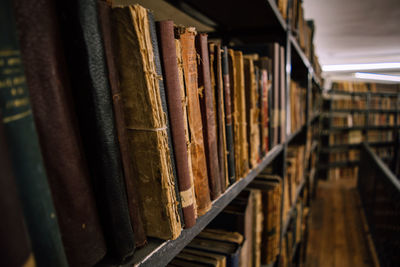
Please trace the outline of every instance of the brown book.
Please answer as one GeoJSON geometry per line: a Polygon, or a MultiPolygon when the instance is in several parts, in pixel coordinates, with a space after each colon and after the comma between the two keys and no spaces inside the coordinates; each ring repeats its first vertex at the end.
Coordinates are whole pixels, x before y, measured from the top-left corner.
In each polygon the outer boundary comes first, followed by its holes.
{"type": "Polygon", "coordinates": [[[252,209],[253,207],[252,216],[253,216],[252,221],[253,225],[252,226],[252,247],[253,267],[257,267],[261,266],[261,248],[262,236],[264,216],[262,209],[262,195],[261,190],[255,189],[250,189],[250,197],[253,204],[252,209]]]}
{"type": "Polygon", "coordinates": [[[254,60],[257,59],[257,55],[245,55],[244,58],[245,80],[245,87],[246,109],[247,135],[247,139],[249,147],[248,151],[249,155],[249,161],[251,168],[256,167],[260,159],[259,154],[260,141],[259,132],[259,111],[257,105],[258,100],[257,83],[255,75],[255,71],[254,60]]]}
{"type": "Polygon", "coordinates": [[[209,188],[203,135],[202,128],[201,112],[199,100],[197,77],[197,57],[195,47],[195,38],[196,32],[194,28],[177,28],[176,32],[180,41],[181,47],[185,89],[188,103],[187,104],[189,126],[191,141],[191,148],[190,148],[194,181],[197,209],[198,215],[200,216],[206,213],[211,207],[210,193],[209,188]]]}
{"type": "Polygon", "coordinates": [[[286,78],[285,55],[285,48],[281,46],[279,50],[279,106],[280,110],[279,115],[279,119],[280,131],[279,129],[280,137],[280,143],[284,143],[286,139],[286,81],[285,76],[286,78]]]}
{"type": "Polygon", "coordinates": [[[163,68],[163,73],[164,79],[170,118],[170,123],[172,132],[175,157],[177,165],[177,172],[179,184],[179,188],[185,225],[185,228],[189,228],[195,225],[196,221],[195,205],[194,202],[195,198],[192,180],[189,169],[189,157],[186,143],[184,114],[182,109],[181,94],[178,65],[174,33],[174,26],[172,21],[162,21],[158,23],[160,49],[163,68]]]}
{"type": "Polygon", "coordinates": [[[124,7],[116,7],[112,9],[113,28],[116,38],[116,61],[119,68],[119,76],[121,92],[124,108],[125,118],[131,152],[131,157],[134,167],[138,190],[140,197],[140,206],[143,216],[146,235],[163,239],[176,239],[181,233],[181,224],[179,216],[174,184],[175,180],[173,174],[169,148],[166,117],[162,107],[159,84],[160,78],[157,74],[150,30],[148,14],[146,9],[138,5],[124,7]]]}
{"type": "Polygon", "coordinates": [[[223,84],[222,71],[222,67],[221,46],[218,44],[209,43],[210,56],[211,55],[210,66],[213,70],[215,85],[214,89],[215,91],[215,101],[216,115],[217,135],[218,151],[219,173],[220,180],[221,186],[221,191],[224,192],[226,188],[229,183],[228,171],[227,158],[226,159],[227,151],[226,141],[225,122],[224,91],[223,84]]]}
{"type": "Polygon", "coordinates": [[[279,137],[279,116],[280,118],[279,111],[279,52],[279,43],[274,43],[270,45],[270,54],[272,62],[272,86],[271,109],[270,120],[271,126],[271,130],[270,135],[272,147],[280,143],[279,137]]]}
{"type": "Polygon", "coordinates": [[[12,165],[9,156],[6,137],[4,132],[3,119],[0,113],[0,168],[1,172],[0,187],[0,208],[3,217],[0,223],[0,248],[2,252],[2,256],[0,259],[0,266],[16,266],[33,267],[36,265],[30,242],[20,201],[15,181],[14,175],[12,171],[12,165]]]}
{"type": "Polygon", "coordinates": [[[260,93],[261,91],[261,125],[260,129],[261,141],[261,147],[262,151],[266,154],[269,150],[269,134],[268,136],[269,130],[269,105],[268,101],[269,97],[271,82],[268,77],[269,75],[268,71],[270,70],[270,59],[266,57],[262,57],[258,62],[258,64],[260,71],[259,83],[261,88],[260,93]]]}
{"type": "Polygon", "coordinates": [[[246,118],[245,88],[244,64],[243,59],[243,55],[241,51],[235,51],[235,61],[236,77],[234,85],[234,99],[235,97],[234,106],[235,120],[237,120],[238,126],[239,135],[240,155],[241,173],[240,177],[245,177],[249,170],[249,162],[248,143],[247,139],[246,118]]]}
{"type": "Polygon", "coordinates": [[[208,169],[208,176],[210,188],[211,199],[214,200],[221,194],[221,182],[219,170],[220,170],[218,154],[216,121],[216,116],[214,106],[214,97],[211,85],[209,54],[207,39],[207,34],[198,34],[196,37],[196,47],[197,53],[201,59],[197,61],[198,65],[198,85],[200,89],[200,101],[203,126],[203,133],[205,146],[205,150],[208,169]]]}
{"type": "Polygon", "coordinates": [[[102,259],[106,252],[106,247],[102,229],[101,229],[87,164],[82,148],[80,136],[77,126],[76,116],[71,98],[71,89],[66,67],[64,52],[60,38],[58,19],[55,12],[54,1],[48,0],[33,3],[29,1],[19,0],[15,2],[17,22],[19,33],[22,58],[27,67],[25,71],[35,122],[48,179],[58,219],[63,243],[69,264],[75,266],[84,266],[93,265],[102,259]]]}
{"type": "Polygon", "coordinates": [[[128,135],[125,123],[125,115],[123,111],[123,105],[121,97],[121,92],[119,84],[118,73],[115,61],[113,49],[113,39],[111,31],[111,6],[102,0],[98,1],[98,10],[103,36],[104,47],[105,55],[107,60],[108,74],[113,102],[113,106],[120,150],[126,187],[128,201],[129,213],[134,234],[135,243],[137,247],[143,246],[146,242],[146,236],[144,230],[142,218],[139,210],[138,193],[136,190],[135,179],[135,175],[131,159],[128,139],[128,135]]]}

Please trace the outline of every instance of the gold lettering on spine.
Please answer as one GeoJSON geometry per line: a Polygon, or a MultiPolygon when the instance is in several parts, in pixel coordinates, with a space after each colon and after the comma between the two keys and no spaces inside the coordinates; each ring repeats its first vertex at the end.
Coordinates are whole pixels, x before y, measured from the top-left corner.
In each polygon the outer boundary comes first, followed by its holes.
{"type": "Polygon", "coordinates": [[[30,115],[31,114],[31,110],[27,110],[27,111],[14,115],[6,117],[3,118],[3,123],[7,123],[15,121],[21,119],[30,115]]]}

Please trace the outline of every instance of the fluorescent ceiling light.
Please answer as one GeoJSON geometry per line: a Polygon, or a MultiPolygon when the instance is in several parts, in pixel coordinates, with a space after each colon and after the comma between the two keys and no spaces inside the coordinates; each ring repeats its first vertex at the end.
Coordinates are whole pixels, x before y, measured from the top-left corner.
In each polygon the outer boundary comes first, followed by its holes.
{"type": "Polygon", "coordinates": [[[365,79],[380,80],[385,81],[400,82],[400,76],[388,75],[381,74],[367,73],[362,73],[358,72],[354,74],[355,79],[356,78],[365,79]]]}
{"type": "Polygon", "coordinates": [[[392,63],[379,63],[359,64],[349,64],[329,65],[323,65],[322,67],[323,71],[329,72],[330,71],[349,71],[356,70],[354,71],[363,70],[372,70],[393,69],[399,69],[400,67],[400,62],[394,62],[392,63]]]}

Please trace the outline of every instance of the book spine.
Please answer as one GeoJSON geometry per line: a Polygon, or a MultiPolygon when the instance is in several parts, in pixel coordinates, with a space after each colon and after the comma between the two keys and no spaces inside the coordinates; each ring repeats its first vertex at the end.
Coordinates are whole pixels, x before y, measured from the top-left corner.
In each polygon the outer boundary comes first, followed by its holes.
{"type": "Polygon", "coordinates": [[[71,90],[67,76],[64,53],[59,37],[59,30],[53,1],[45,0],[35,3],[24,0],[15,1],[17,26],[20,39],[22,59],[29,68],[24,69],[29,90],[34,119],[48,179],[59,222],[61,234],[66,254],[70,265],[94,265],[102,259],[107,251],[98,215],[92,186],[88,170],[76,124],[77,118],[71,102],[71,90]]]}
{"type": "Polygon", "coordinates": [[[229,181],[231,185],[236,181],[235,162],[235,152],[234,145],[233,128],[232,117],[231,96],[231,92],[229,71],[228,48],[224,45],[222,56],[222,66],[223,82],[224,90],[225,112],[225,122],[226,134],[227,150],[228,154],[227,155],[228,171],[229,181]]]}
{"type": "Polygon", "coordinates": [[[0,25],[4,25],[0,31],[0,109],[3,115],[2,122],[4,126],[4,130],[9,147],[10,156],[17,186],[19,191],[36,261],[41,266],[68,266],[67,261],[63,247],[58,224],[44,168],[37,135],[33,119],[20,52],[17,41],[16,32],[16,27],[13,14],[12,1],[2,1],[0,11],[0,25]]]}
{"type": "Polygon", "coordinates": [[[166,116],[165,118],[168,138],[169,154],[171,162],[172,172],[175,181],[174,183],[177,202],[177,207],[180,218],[182,224],[185,224],[182,211],[182,205],[179,188],[179,183],[177,175],[175,157],[174,152],[174,148],[172,140],[172,135],[170,125],[168,106],[166,97],[166,93],[163,80],[158,43],[155,23],[153,15],[150,11],[148,11],[149,27],[150,35],[153,51],[153,55],[155,66],[156,71],[156,75],[161,78],[158,82],[161,100],[162,109],[166,116]]]}
{"type": "Polygon", "coordinates": [[[182,29],[183,33],[180,34],[180,38],[182,50],[182,55],[184,78],[186,92],[188,103],[188,116],[191,141],[191,156],[197,207],[198,215],[204,215],[211,207],[210,193],[208,181],[206,160],[205,155],[203,134],[202,130],[201,111],[199,101],[197,78],[197,60],[195,48],[195,37],[196,33],[194,28],[188,28],[186,29],[182,29]]]}
{"type": "Polygon", "coordinates": [[[115,60],[113,41],[113,36],[111,30],[111,8],[109,4],[102,0],[98,0],[99,17],[103,38],[105,55],[106,57],[108,72],[108,77],[111,90],[115,120],[115,125],[117,131],[122,164],[125,181],[129,212],[135,239],[135,244],[138,248],[146,244],[146,236],[144,230],[143,222],[139,206],[139,200],[135,178],[134,167],[131,160],[130,145],[128,139],[125,121],[125,115],[123,111],[123,102],[121,96],[121,90],[119,84],[118,71],[115,60]]]}
{"type": "Polygon", "coordinates": [[[272,123],[271,130],[271,137],[273,146],[274,146],[280,143],[279,136],[279,78],[279,44],[274,42],[271,46],[272,67],[273,73],[272,72],[273,77],[272,96],[271,101],[272,99],[271,107],[272,111],[271,122],[272,123]]]}
{"type": "Polygon", "coordinates": [[[279,49],[279,86],[280,84],[279,91],[280,100],[279,98],[280,105],[279,103],[280,109],[280,119],[279,117],[280,123],[280,143],[284,143],[286,139],[286,81],[285,76],[286,78],[285,67],[285,51],[284,47],[280,46],[279,49]]]}
{"type": "Polygon", "coordinates": [[[226,188],[229,183],[228,176],[227,149],[226,141],[225,120],[224,90],[223,86],[222,65],[221,48],[220,44],[216,44],[214,51],[214,70],[216,86],[215,88],[216,92],[216,101],[217,121],[218,151],[218,155],[220,171],[221,187],[221,191],[224,192],[226,188]]]}
{"type": "Polygon", "coordinates": [[[177,56],[174,35],[174,26],[172,21],[162,21],[158,23],[158,30],[159,36],[161,57],[162,61],[165,86],[169,111],[171,128],[177,169],[177,175],[179,182],[179,190],[181,198],[182,208],[185,224],[185,228],[189,228],[195,225],[196,221],[195,206],[194,201],[195,197],[193,193],[193,183],[190,176],[188,152],[187,150],[185,134],[184,117],[182,109],[180,90],[180,86],[177,56]]]}
{"type": "Polygon", "coordinates": [[[200,96],[200,103],[203,126],[203,133],[205,146],[205,150],[208,169],[208,176],[210,188],[211,199],[213,200],[218,198],[221,193],[221,182],[218,170],[220,169],[218,158],[218,152],[215,121],[216,121],[214,109],[213,96],[211,85],[209,54],[207,42],[207,34],[198,34],[196,37],[196,50],[200,57],[198,61],[198,84],[199,88],[203,88],[202,93],[200,96]]]}
{"type": "Polygon", "coordinates": [[[0,168],[2,172],[2,177],[0,180],[0,209],[4,216],[0,223],[0,248],[3,254],[3,255],[0,259],[0,266],[24,266],[31,267],[35,266],[35,261],[25,223],[25,221],[16,185],[6,139],[1,114],[0,115],[0,168]]]}
{"type": "Polygon", "coordinates": [[[108,79],[108,72],[100,25],[96,0],[77,0],[67,2],[57,1],[57,9],[61,22],[62,41],[65,45],[67,64],[76,108],[78,115],[80,132],[83,140],[84,150],[88,160],[89,170],[92,177],[98,209],[101,218],[109,256],[122,263],[133,254],[135,247],[134,235],[130,219],[125,183],[113,111],[111,92],[108,79]]]}

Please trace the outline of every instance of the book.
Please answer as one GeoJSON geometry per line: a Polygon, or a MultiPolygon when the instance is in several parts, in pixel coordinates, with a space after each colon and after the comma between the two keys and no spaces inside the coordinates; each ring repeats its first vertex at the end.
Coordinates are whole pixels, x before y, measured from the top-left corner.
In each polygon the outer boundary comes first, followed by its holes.
{"type": "Polygon", "coordinates": [[[0,180],[0,188],[1,192],[0,197],[0,209],[3,213],[5,217],[1,220],[0,227],[0,245],[3,255],[0,260],[0,265],[5,266],[20,266],[35,267],[35,261],[32,249],[20,200],[14,176],[10,157],[7,145],[7,141],[5,135],[3,121],[0,113],[0,168],[2,171],[2,176],[0,180]]]}
{"type": "Polygon", "coordinates": [[[135,183],[135,175],[133,163],[131,160],[130,149],[130,145],[128,139],[128,134],[125,123],[125,117],[121,95],[121,91],[118,74],[118,71],[115,60],[113,41],[114,39],[111,30],[111,6],[104,1],[100,0],[98,3],[98,10],[103,38],[104,48],[108,70],[108,76],[112,97],[115,122],[117,133],[124,177],[125,181],[129,212],[136,246],[140,247],[146,244],[146,238],[141,213],[139,209],[139,192],[137,192],[137,187],[135,183]]]}
{"type": "Polygon", "coordinates": [[[203,258],[209,258],[216,260],[217,262],[216,266],[218,267],[222,267],[226,266],[226,257],[225,257],[222,255],[215,253],[211,252],[203,251],[192,249],[185,249],[182,251],[188,254],[199,256],[203,258]]]}
{"type": "Polygon", "coordinates": [[[220,174],[219,156],[218,151],[216,116],[214,105],[214,94],[211,82],[210,66],[209,53],[207,39],[207,34],[197,34],[196,39],[196,50],[200,58],[197,62],[198,66],[198,85],[201,91],[200,96],[200,103],[203,126],[203,132],[207,165],[211,199],[213,200],[218,198],[222,192],[222,188],[220,174]]]}
{"type": "Polygon", "coordinates": [[[16,21],[19,35],[22,59],[27,67],[25,72],[32,108],[33,116],[38,135],[41,152],[58,219],[63,244],[69,265],[82,266],[93,265],[100,261],[106,253],[106,247],[95,200],[91,178],[84,153],[77,123],[77,117],[73,105],[69,78],[67,73],[63,47],[60,41],[60,31],[53,1],[45,0],[38,3],[23,0],[15,1],[16,21]]]}
{"type": "Polygon", "coordinates": [[[255,69],[254,62],[259,57],[256,55],[245,55],[244,58],[245,82],[246,113],[248,149],[250,168],[256,167],[260,159],[259,150],[260,145],[259,128],[259,110],[257,106],[258,99],[259,97],[257,89],[257,81],[255,75],[255,69]]]}
{"type": "Polygon", "coordinates": [[[189,154],[186,143],[185,130],[185,122],[182,107],[180,81],[179,80],[178,61],[176,51],[173,23],[172,21],[162,21],[158,23],[159,38],[163,71],[163,77],[165,77],[165,86],[167,97],[170,119],[170,123],[173,137],[172,141],[173,141],[179,185],[185,228],[189,228],[195,225],[196,220],[194,186],[193,178],[190,174],[189,154]]]}
{"type": "Polygon", "coordinates": [[[213,68],[214,82],[215,101],[216,115],[217,135],[218,151],[219,169],[221,185],[221,191],[224,192],[226,188],[229,183],[228,177],[227,150],[226,138],[225,123],[225,108],[224,93],[222,71],[222,65],[221,48],[220,44],[209,43],[210,56],[210,60],[211,68],[213,68]]]}
{"type": "Polygon", "coordinates": [[[56,214],[53,204],[40,149],[37,133],[35,128],[21,55],[17,39],[13,3],[9,1],[2,1],[0,11],[0,34],[0,108],[2,115],[2,123],[4,127],[4,133],[7,140],[11,164],[18,190],[36,262],[40,266],[68,266],[65,252],[63,247],[56,214]]]}
{"type": "Polygon", "coordinates": [[[199,100],[198,87],[197,68],[195,44],[195,38],[196,32],[194,28],[188,28],[180,27],[175,29],[176,38],[180,41],[183,73],[184,78],[185,92],[187,99],[187,111],[189,124],[190,146],[191,159],[194,182],[197,210],[198,216],[200,216],[206,213],[211,207],[210,193],[208,181],[207,168],[202,127],[201,112],[199,100]]]}
{"type": "MultiPolygon", "coordinates": [[[[285,49],[282,45],[279,48],[279,122],[280,130],[279,128],[280,138],[279,136],[280,143],[284,143],[286,139],[286,133],[287,135],[286,128],[286,111],[287,107],[286,102],[286,70],[285,53],[285,49]]],[[[304,108],[304,112],[305,114],[305,110],[304,108]]],[[[290,129],[288,129],[289,131],[290,133],[290,129]]]]}
{"type": "Polygon", "coordinates": [[[272,61],[271,66],[272,77],[271,98],[271,102],[270,122],[271,128],[269,137],[271,145],[270,148],[280,143],[280,137],[279,132],[280,122],[279,99],[279,80],[280,82],[279,69],[280,71],[279,64],[280,60],[279,59],[280,48],[278,43],[269,44],[269,55],[272,61]]]}
{"type": "Polygon", "coordinates": [[[167,118],[163,106],[159,80],[163,77],[158,74],[156,62],[160,60],[154,58],[158,56],[154,51],[152,40],[155,36],[150,33],[150,25],[147,9],[137,5],[113,7],[112,14],[113,28],[116,38],[116,57],[119,70],[119,77],[123,101],[129,140],[131,149],[132,162],[134,162],[138,191],[140,195],[140,206],[143,216],[146,235],[163,239],[176,239],[181,233],[181,222],[179,214],[175,189],[175,179],[173,173],[167,127],[167,118]]]}
{"type": "Polygon", "coordinates": [[[113,104],[108,74],[107,64],[98,12],[98,5],[96,0],[85,0],[81,1],[56,2],[57,15],[60,22],[61,40],[64,45],[65,55],[75,108],[78,115],[78,124],[83,143],[83,148],[88,162],[89,170],[92,180],[99,213],[105,237],[109,257],[119,262],[124,262],[132,256],[135,248],[135,240],[130,217],[124,176],[113,109],[113,104]]]}
{"type": "Polygon", "coordinates": [[[235,158],[235,150],[233,130],[233,126],[232,101],[232,93],[233,91],[230,85],[230,78],[229,69],[230,69],[228,57],[228,49],[225,45],[222,49],[223,50],[222,55],[222,68],[223,80],[224,96],[225,118],[226,139],[227,149],[228,178],[231,185],[236,181],[235,158]]]}

